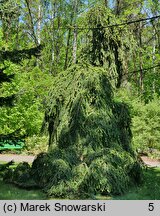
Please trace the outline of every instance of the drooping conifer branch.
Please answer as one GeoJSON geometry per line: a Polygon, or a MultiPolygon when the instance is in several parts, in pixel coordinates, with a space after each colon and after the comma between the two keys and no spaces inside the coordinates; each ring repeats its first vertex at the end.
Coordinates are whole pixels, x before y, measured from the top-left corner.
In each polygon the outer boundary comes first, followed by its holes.
{"type": "Polygon", "coordinates": [[[39,46],[32,48],[28,49],[16,50],[11,50],[13,51],[5,50],[7,51],[0,50],[0,58],[2,61],[9,60],[12,62],[17,64],[24,59],[29,59],[33,56],[38,57],[40,56],[40,53],[42,49],[42,45],[39,45],[39,46]]]}
{"type": "Polygon", "coordinates": [[[4,97],[0,97],[0,106],[9,106],[9,107],[13,106],[13,102],[15,99],[15,95],[10,95],[12,96],[4,97]]]}
{"type": "Polygon", "coordinates": [[[9,82],[14,78],[14,74],[8,75],[7,74],[3,72],[6,68],[2,68],[4,69],[0,69],[0,84],[4,82],[9,82]]]}

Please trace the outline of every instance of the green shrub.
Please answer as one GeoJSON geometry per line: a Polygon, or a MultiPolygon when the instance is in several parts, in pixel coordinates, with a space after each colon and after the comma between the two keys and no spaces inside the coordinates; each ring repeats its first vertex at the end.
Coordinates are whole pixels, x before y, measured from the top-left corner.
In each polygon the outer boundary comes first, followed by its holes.
{"type": "Polygon", "coordinates": [[[159,146],[160,140],[160,132],[159,134],[160,128],[160,100],[157,98],[155,98],[147,104],[141,104],[141,108],[140,106],[139,110],[136,110],[137,107],[135,105],[136,114],[133,118],[133,128],[132,126],[133,134],[133,142],[136,147],[142,152],[147,152],[153,149],[156,149],[160,151],[160,144],[159,146]]]}
{"type": "Polygon", "coordinates": [[[52,158],[50,154],[44,153],[42,153],[37,156],[37,158],[33,161],[31,172],[34,179],[39,186],[43,188],[49,187],[49,185],[57,185],[62,179],[62,181],[70,179],[71,171],[69,164],[65,161],[61,159],[56,159],[52,160],[52,158]]]}
{"type": "Polygon", "coordinates": [[[125,172],[124,174],[123,168],[119,167],[115,168],[113,165],[109,164],[107,164],[103,158],[98,158],[92,162],[89,168],[88,174],[86,176],[84,180],[80,186],[80,190],[86,193],[86,192],[96,194],[98,193],[107,195],[110,194],[122,194],[128,188],[128,184],[129,180],[125,172]]]}
{"type": "Polygon", "coordinates": [[[137,162],[130,153],[126,152],[122,148],[116,149],[110,148],[99,151],[100,152],[91,151],[86,155],[84,155],[83,161],[77,160],[77,164],[70,162],[71,154],[67,159],[67,155],[69,155],[70,150],[65,150],[66,154],[64,160],[63,150],[55,148],[53,153],[42,154],[38,155],[37,159],[33,162],[32,169],[32,175],[36,177],[34,178],[38,185],[42,187],[47,192],[48,196],[51,196],[61,198],[89,197],[98,193],[107,195],[112,194],[121,194],[125,192],[131,185],[140,183],[142,179],[141,172],[142,167],[137,162]]]}
{"type": "Polygon", "coordinates": [[[15,168],[9,168],[9,169],[5,171],[3,178],[5,182],[8,182],[17,184],[21,184],[25,183],[30,180],[31,176],[30,175],[30,165],[26,162],[21,162],[23,163],[19,163],[15,168]]]}
{"type": "Polygon", "coordinates": [[[31,137],[27,137],[25,140],[25,148],[23,149],[23,153],[31,154],[36,155],[42,152],[46,152],[48,148],[48,137],[46,136],[42,136],[34,135],[31,137]]]}
{"type": "MultiPolygon", "coordinates": [[[[95,67],[88,65],[77,64],[65,71],[58,74],[53,81],[53,86],[50,91],[47,101],[47,105],[45,117],[45,124],[48,129],[49,137],[49,152],[47,155],[47,162],[43,163],[43,157],[37,164],[40,174],[46,178],[48,172],[51,177],[44,181],[47,186],[47,191],[50,196],[62,197],[74,195],[87,196],[97,193],[112,194],[121,194],[131,185],[136,182],[137,184],[141,181],[140,177],[141,169],[134,164],[138,163],[131,144],[131,140],[132,136],[130,127],[131,121],[130,113],[128,105],[114,100],[112,88],[105,71],[103,68],[95,67]],[[60,176],[51,169],[46,173],[47,167],[52,167],[53,162],[63,160],[64,166],[65,171],[56,169],[60,176]],[[131,175],[133,169],[136,175],[131,175]],[[139,176],[136,180],[135,176],[139,176]],[[68,170],[65,168],[69,166],[68,170]],[[54,178],[58,179],[53,181],[54,178]]],[[[33,170],[37,171],[33,163],[33,170]]]]}
{"type": "Polygon", "coordinates": [[[132,147],[131,142],[132,135],[130,130],[131,120],[129,108],[125,103],[114,101],[112,88],[104,69],[87,65],[84,66],[79,64],[70,68],[66,71],[57,75],[53,81],[53,86],[48,97],[44,124],[49,132],[49,149],[48,153],[40,153],[34,161],[31,168],[31,176],[39,187],[43,188],[49,196],[64,198],[69,197],[89,197],[97,193],[106,194],[120,194],[125,192],[131,185],[140,183],[141,179],[141,168],[132,147]]]}
{"type": "Polygon", "coordinates": [[[30,179],[30,165],[26,162],[21,162],[23,163],[19,163],[17,167],[15,169],[13,175],[13,182],[25,183],[26,181],[30,179]]]}
{"type": "Polygon", "coordinates": [[[39,134],[42,124],[44,112],[44,108],[42,103],[48,91],[50,84],[51,80],[51,76],[45,72],[43,72],[37,67],[32,68],[28,68],[26,72],[26,66],[29,62],[24,60],[23,62],[23,66],[16,65],[10,62],[5,62],[6,68],[4,72],[8,75],[14,73],[14,78],[11,83],[5,82],[1,85],[0,92],[1,97],[6,97],[11,95],[15,95],[14,106],[11,107],[7,106],[0,106],[0,134],[4,134],[6,135],[18,131],[19,135],[25,135],[32,136],[35,134],[39,134]]]}
{"type": "Polygon", "coordinates": [[[127,90],[121,89],[118,93],[117,91],[117,96],[116,96],[118,101],[125,101],[129,105],[131,112],[132,122],[132,126],[131,128],[133,136],[133,146],[138,152],[147,153],[152,153],[156,156],[157,155],[158,156],[159,155],[160,147],[159,142],[160,144],[160,132],[159,134],[160,128],[160,123],[159,125],[160,119],[160,102],[159,97],[155,96],[152,100],[147,103],[145,103],[138,98],[133,95],[127,90]]]}

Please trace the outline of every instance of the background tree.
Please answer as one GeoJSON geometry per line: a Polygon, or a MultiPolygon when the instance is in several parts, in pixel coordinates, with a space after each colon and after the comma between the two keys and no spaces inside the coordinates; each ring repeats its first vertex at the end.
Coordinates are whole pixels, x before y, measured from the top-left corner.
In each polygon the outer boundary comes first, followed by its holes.
{"type": "MultiPolygon", "coordinates": [[[[19,32],[13,31],[6,36],[4,25],[8,25],[9,31],[11,30],[12,19],[12,14],[17,14],[17,8],[12,5],[10,1],[7,1],[0,6],[8,12],[2,11],[2,23],[0,43],[1,47],[0,54],[1,63],[0,61],[0,76],[1,80],[0,97],[1,112],[0,117],[0,131],[1,137],[10,137],[11,139],[15,136],[27,135],[31,135],[36,133],[39,131],[41,123],[40,118],[42,118],[42,112],[38,111],[42,105],[40,105],[40,95],[42,95],[42,90],[45,86],[41,86],[43,81],[39,82],[39,85],[35,84],[34,81],[38,83],[36,77],[40,77],[40,70],[32,66],[30,69],[28,65],[26,70],[27,63],[32,59],[35,59],[35,57],[39,57],[42,46],[38,46],[33,48],[19,49],[15,49],[18,41],[12,41],[13,38],[17,38],[19,32]],[[34,124],[33,117],[34,113],[39,116],[34,124]],[[11,19],[9,22],[7,21],[8,17],[11,19]],[[27,71],[31,71],[30,75],[27,71]],[[28,78],[32,80],[32,82],[29,81],[28,78]],[[35,87],[33,85],[34,83],[35,87]]],[[[45,80],[47,78],[46,74],[42,74],[45,80]]],[[[14,17],[13,19],[13,25],[14,23],[14,17]]]]}

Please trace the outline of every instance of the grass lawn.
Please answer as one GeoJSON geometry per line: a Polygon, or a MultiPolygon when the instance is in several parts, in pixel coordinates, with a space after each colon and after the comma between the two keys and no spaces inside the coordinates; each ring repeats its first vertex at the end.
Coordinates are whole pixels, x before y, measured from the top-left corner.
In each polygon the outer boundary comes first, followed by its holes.
{"type": "MultiPolygon", "coordinates": [[[[144,176],[145,176],[143,185],[139,187],[135,187],[125,194],[121,196],[111,197],[100,196],[96,196],[96,199],[107,200],[142,200],[160,200],[160,168],[148,168],[148,170],[144,172],[144,176]]],[[[7,184],[3,182],[1,178],[0,179],[0,200],[43,200],[47,199],[47,198],[43,192],[39,190],[26,190],[18,188],[15,186],[11,184],[7,184]]]]}
{"type": "MultiPolygon", "coordinates": [[[[0,177],[0,200],[44,200],[46,199],[46,195],[40,190],[27,190],[18,188],[12,184],[7,184],[3,182],[1,176],[0,177]]],[[[0,161],[0,164],[6,163],[7,162],[0,161]]],[[[18,166],[17,165],[17,163],[15,163],[12,167],[18,166]]]]}
{"type": "Polygon", "coordinates": [[[11,184],[7,184],[2,181],[2,179],[0,179],[0,200],[45,200],[46,198],[45,194],[39,190],[26,190],[18,188],[15,186],[11,184]]]}
{"type": "Polygon", "coordinates": [[[148,170],[144,172],[144,183],[142,186],[135,188],[132,189],[127,193],[122,196],[118,196],[113,198],[113,199],[122,200],[160,200],[160,168],[148,168],[148,170]]]}

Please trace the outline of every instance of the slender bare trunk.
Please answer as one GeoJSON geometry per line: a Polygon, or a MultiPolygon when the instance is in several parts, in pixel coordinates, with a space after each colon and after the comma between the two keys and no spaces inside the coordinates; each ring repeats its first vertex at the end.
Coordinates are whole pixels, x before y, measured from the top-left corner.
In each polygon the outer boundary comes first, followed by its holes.
{"type": "Polygon", "coordinates": [[[55,60],[55,49],[54,45],[55,41],[55,24],[54,26],[55,14],[56,13],[55,10],[56,12],[55,6],[56,8],[55,2],[52,6],[52,13],[51,17],[52,23],[52,32],[51,47],[51,73],[53,73],[52,69],[53,71],[53,67],[55,60]]]}
{"type": "Polygon", "coordinates": [[[27,7],[30,21],[30,27],[32,38],[33,38],[36,45],[38,45],[38,41],[36,36],[34,28],[34,24],[31,11],[29,0],[25,0],[27,7]]]}
{"type": "Polygon", "coordinates": [[[115,12],[117,16],[119,16],[121,12],[121,6],[122,0],[116,0],[115,12]]]}
{"type": "Polygon", "coordinates": [[[139,54],[140,68],[140,77],[139,81],[140,87],[140,93],[142,96],[144,88],[143,85],[143,66],[142,51],[142,25],[140,21],[139,26],[139,44],[140,50],[139,54]]]}
{"type": "Polygon", "coordinates": [[[78,5],[78,0],[74,0],[73,5],[74,16],[73,17],[74,21],[74,25],[73,40],[73,64],[75,64],[77,60],[77,23],[76,25],[77,19],[78,5]]]}
{"type": "MultiPolygon", "coordinates": [[[[153,58],[152,56],[153,66],[155,65],[155,63],[156,55],[155,57],[156,51],[156,34],[154,26],[153,28],[153,50],[152,54],[153,58]]],[[[154,76],[153,85],[153,93],[154,95],[156,91],[155,80],[156,69],[154,66],[153,71],[154,76]]]]}
{"type": "Polygon", "coordinates": [[[69,29],[68,34],[67,43],[66,52],[65,59],[64,70],[67,69],[68,65],[68,59],[69,51],[70,43],[71,33],[71,29],[69,29]]]}
{"type": "Polygon", "coordinates": [[[38,17],[37,30],[37,40],[39,45],[41,42],[41,34],[40,36],[41,30],[41,26],[42,12],[42,7],[40,2],[39,1],[38,10],[38,17]]]}
{"type": "Polygon", "coordinates": [[[77,28],[76,25],[74,29],[73,40],[73,64],[75,64],[77,60],[77,28]]]}
{"type": "Polygon", "coordinates": [[[104,0],[104,3],[105,7],[108,7],[108,0],[104,0]]]}

